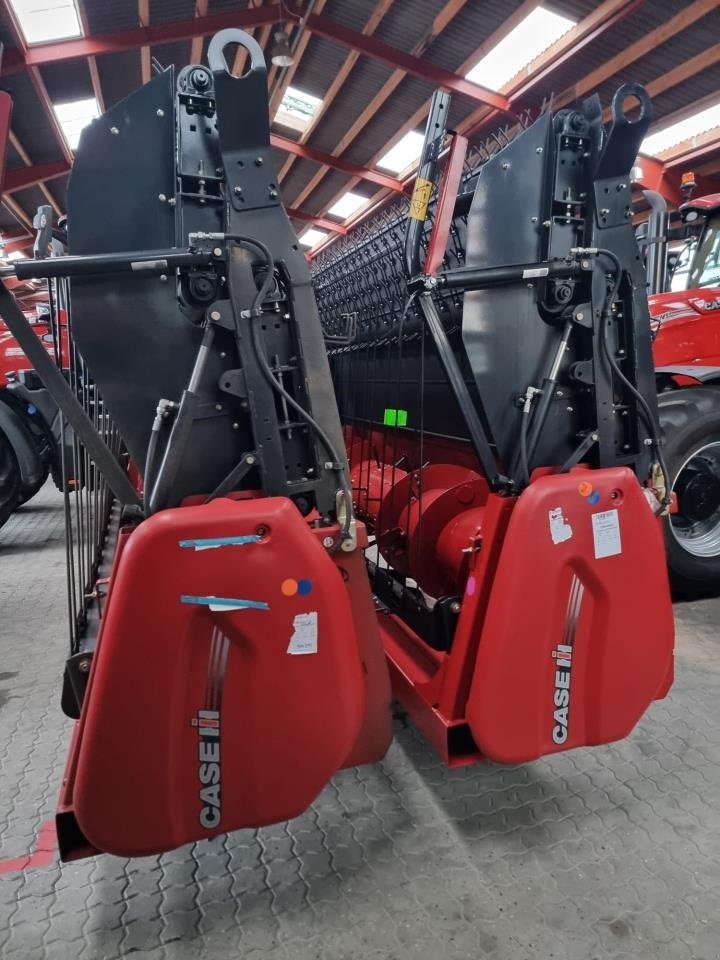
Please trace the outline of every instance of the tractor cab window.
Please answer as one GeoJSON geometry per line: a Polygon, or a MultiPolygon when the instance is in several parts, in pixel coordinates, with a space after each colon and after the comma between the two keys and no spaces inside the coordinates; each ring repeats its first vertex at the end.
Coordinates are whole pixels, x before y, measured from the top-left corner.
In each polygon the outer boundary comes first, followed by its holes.
{"type": "Polygon", "coordinates": [[[677,249],[671,249],[668,254],[668,271],[670,278],[670,291],[680,291],[688,288],[688,278],[697,245],[697,236],[685,240],[681,247],[677,249]]]}
{"type": "Polygon", "coordinates": [[[689,279],[688,287],[720,286],[720,214],[716,213],[707,223],[703,232],[689,279]]]}

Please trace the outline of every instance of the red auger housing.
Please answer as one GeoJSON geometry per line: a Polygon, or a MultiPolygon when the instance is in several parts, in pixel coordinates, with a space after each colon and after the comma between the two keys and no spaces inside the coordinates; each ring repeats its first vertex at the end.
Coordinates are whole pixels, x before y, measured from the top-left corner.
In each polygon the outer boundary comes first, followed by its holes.
{"type": "Polygon", "coordinates": [[[63,694],[63,707],[77,722],[57,815],[61,853],[68,859],[103,850],[126,856],[156,853],[226,831],[272,823],[301,814],[339,768],[380,760],[390,742],[390,689],[448,764],[529,761],[551,752],[623,738],[672,681],[673,626],[659,516],[669,507],[657,427],[649,322],[630,216],[629,171],[649,120],[649,101],[638,86],[619,90],[607,134],[597,97],[576,110],[544,115],[495,156],[463,177],[461,142],[454,140],[438,202],[433,198],[451,102],[442,92],[433,99],[418,183],[409,211],[395,211],[325,256],[311,276],[280,200],[269,140],[265,63],[253,38],[231,29],[211,40],[208,65],[164,72],[83,131],[69,188],[68,255],[15,264],[16,276],[46,277],[71,295],[70,333],[87,371],[80,392],[58,373],[8,292],[0,290],[0,312],[55,397],[91,464],[86,489],[112,489],[92,564],[91,606],[77,611],[63,694]],[[230,75],[223,50],[236,42],[247,47],[251,67],[242,79],[230,75]],[[641,99],[641,118],[631,124],[621,107],[628,94],[641,99]]]}

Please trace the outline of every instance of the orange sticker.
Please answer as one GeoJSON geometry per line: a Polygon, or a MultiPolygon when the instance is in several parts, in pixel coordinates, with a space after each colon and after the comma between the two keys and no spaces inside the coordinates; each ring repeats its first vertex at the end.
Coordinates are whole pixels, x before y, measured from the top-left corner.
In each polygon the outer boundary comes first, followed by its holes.
{"type": "Polygon", "coordinates": [[[296,580],[291,578],[288,578],[281,583],[281,592],[288,597],[294,596],[298,590],[298,584],[296,580]]]}
{"type": "Polygon", "coordinates": [[[578,491],[584,498],[590,495],[592,491],[592,485],[589,481],[584,481],[579,484],[578,491]]]}

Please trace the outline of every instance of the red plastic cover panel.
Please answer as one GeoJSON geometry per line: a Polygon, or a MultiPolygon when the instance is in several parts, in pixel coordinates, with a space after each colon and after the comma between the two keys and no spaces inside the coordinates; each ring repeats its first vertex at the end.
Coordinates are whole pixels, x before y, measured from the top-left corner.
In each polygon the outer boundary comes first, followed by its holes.
{"type": "MultiPolygon", "coordinates": [[[[365,590],[369,625],[375,627],[367,580],[340,570],[290,500],[275,498],[236,502],[224,498],[210,504],[163,511],[145,521],[130,536],[117,569],[92,672],[81,721],[72,804],[81,831],[97,849],[129,856],[158,852],[217,833],[290,819],[304,810],[355,749],[363,720],[367,721],[364,661],[370,648],[366,637],[361,655],[352,614],[364,605],[349,598],[348,589],[365,590]]],[[[376,714],[370,740],[381,756],[390,737],[386,694],[372,700],[376,714]]],[[[374,637],[378,652],[370,670],[378,673],[379,638],[374,637]]]]}
{"type": "Polygon", "coordinates": [[[484,755],[497,762],[516,763],[568,748],[613,741],[628,735],[653,699],[665,693],[672,670],[674,627],[660,526],[631,470],[623,467],[591,471],[583,469],[537,479],[520,496],[511,518],[493,586],[482,634],[466,713],[475,741],[484,755]]]}

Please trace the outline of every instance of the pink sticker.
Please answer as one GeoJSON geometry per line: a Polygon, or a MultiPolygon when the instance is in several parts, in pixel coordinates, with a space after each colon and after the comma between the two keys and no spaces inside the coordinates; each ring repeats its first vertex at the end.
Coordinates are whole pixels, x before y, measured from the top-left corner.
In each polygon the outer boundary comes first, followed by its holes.
{"type": "Polygon", "coordinates": [[[476,586],[476,581],[475,577],[471,575],[468,578],[466,585],[466,594],[469,596],[473,596],[475,592],[476,586]]]}

